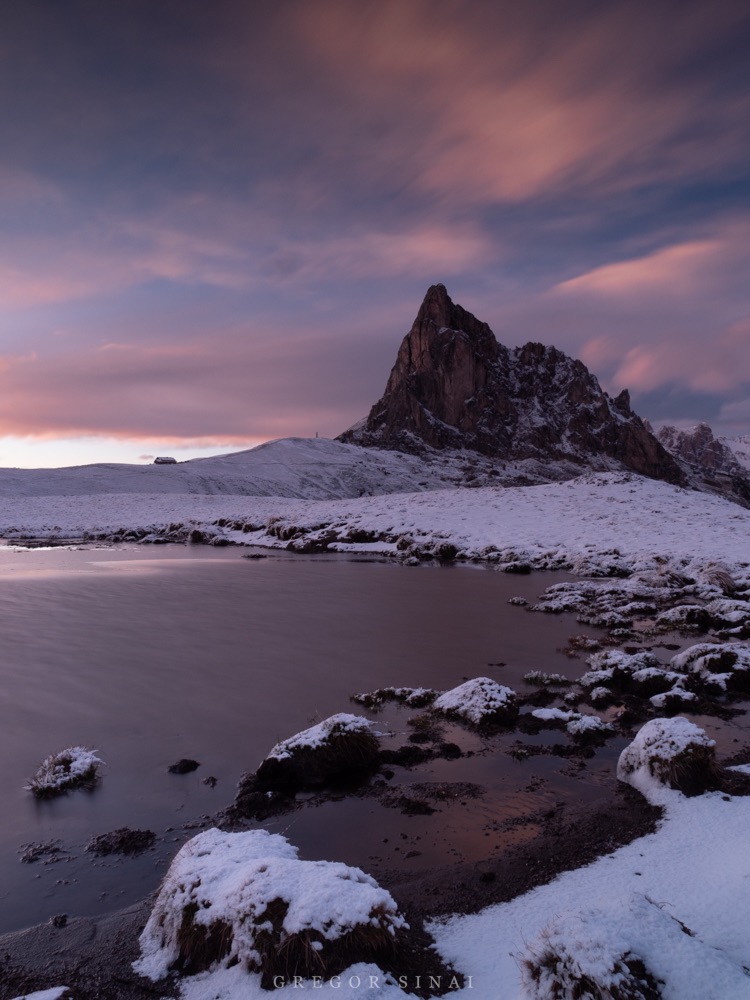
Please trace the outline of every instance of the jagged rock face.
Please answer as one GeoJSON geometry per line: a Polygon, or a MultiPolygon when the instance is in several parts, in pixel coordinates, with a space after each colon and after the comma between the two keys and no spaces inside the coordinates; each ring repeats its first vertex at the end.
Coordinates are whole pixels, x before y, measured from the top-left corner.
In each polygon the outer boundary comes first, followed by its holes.
{"type": "Polygon", "coordinates": [[[673,455],[692,465],[711,470],[730,473],[741,473],[741,467],[731,449],[715,438],[709,425],[701,423],[687,432],[670,425],[660,428],[656,436],[662,445],[673,455]]]}
{"type": "Polygon", "coordinates": [[[631,410],[627,390],[612,401],[585,366],[554,348],[532,342],[513,350],[498,343],[488,325],[453,303],[443,285],[430,287],[413,325],[401,345],[383,397],[373,407],[365,422],[339,436],[341,440],[363,445],[413,451],[424,444],[437,448],[467,448],[492,456],[509,459],[567,460],[587,465],[593,456],[606,456],[643,475],[679,482],[683,479],[680,467],[631,410]]]}

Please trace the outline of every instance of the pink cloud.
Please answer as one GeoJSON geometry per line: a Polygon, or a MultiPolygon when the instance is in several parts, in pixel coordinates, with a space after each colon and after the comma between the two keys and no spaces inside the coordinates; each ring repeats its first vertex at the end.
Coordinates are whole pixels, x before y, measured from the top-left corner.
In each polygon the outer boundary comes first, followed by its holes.
{"type": "Polygon", "coordinates": [[[639,392],[647,392],[669,383],[677,382],[695,391],[710,394],[722,394],[738,388],[748,381],[748,342],[738,339],[731,328],[718,331],[714,336],[702,342],[688,342],[684,339],[669,337],[653,344],[641,343],[629,348],[625,353],[609,381],[611,385],[624,386],[639,392]]]}
{"type": "Polygon", "coordinates": [[[688,242],[664,248],[640,258],[602,266],[556,286],[554,291],[565,294],[578,293],[611,296],[657,294],[681,294],[688,291],[695,291],[696,281],[702,281],[707,269],[715,269],[725,248],[725,243],[719,239],[688,242]]]}
{"type": "MultiPolygon", "coordinates": [[[[674,32],[673,12],[654,8],[635,19],[617,7],[585,20],[556,21],[553,29],[499,8],[494,15],[473,16],[471,7],[460,7],[461,16],[446,20],[431,3],[415,1],[409,4],[382,3],[370,8],[325,3],[299,9],[297,22],[289,26],[295,43],[322,74],[327,72],[341,122],[333,155],[344,159],[358,152],[347,148],[348,117],[364,113],[388,123],[358,166],[367,175],[384,177],[396,164],[413,186],[459,203],[491,200],[518,201],[571,184],[596,186],[601,193],[690,176],[741,156],[745,140],[739,123],[750,109],[747,97],[717,103],[698,75],[683,79],[679,88],[655,85],[648,72],[655,66],[676,63],[705,33],[707,12],[694,6],[681,15],[679,35],[674,32]],[[707,127],[715,139],[692,137],[707,127]],[[662,40],[669,31],[669,48],[662,40]]],[[[726,26],[740,13],[724,9],[718,19],[726,26]]]]}
{"type": "Polygon", "coordinates": [[[297,328],[264,328],[263,324],[200,330],[177,344],[155,338],[141,345],[109,340],[89,349],[73,343],[57,354],[0,355],[0,435],[50,434],[56,438],[90,434],[167,441],[256,441],[291,435],[313,436],[317,432],[334,436],[359,418],[382,388],[388,364],[372,378],[372,370],[358,370],[354,360],[364,352],[352,333],[357,322],[343,322],[341,331],[306,323],[297,328]]]}

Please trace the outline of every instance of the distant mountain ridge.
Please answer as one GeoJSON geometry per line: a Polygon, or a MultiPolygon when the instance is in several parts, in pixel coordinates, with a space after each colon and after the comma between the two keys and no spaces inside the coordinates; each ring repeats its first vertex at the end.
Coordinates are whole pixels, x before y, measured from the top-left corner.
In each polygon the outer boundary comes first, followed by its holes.
{"type": "Polygon", "coordinates": [[[546,463],[564,462],[585,469],[606,467],[628,469],[649,477],[682,484],[686,479],[682,468],[631,409],[627,389],[612,400],[584,364],[551,346],[534,343],[510,349],[499,343],[488,325],[451,300],[444,285],[430,286],[412,327],[400,347],[384,393],[364,421],[340,435],[338,440],[368,447],[415,452],[426,446],[438,449],[467,449],[493,458],[513,461],[531,459],[546,463]]]}
{"type": "Polygon", "coordinates": [[[688,485],[704,491],[717,493],[746,507],[750,507],[750,452],[747,438],[717,438],[708,424],[702,422],[687,431],[667,424],[663,426],[656,432],[657,438],[681,465],[686,474],[688,485]]]}
{"type": "Polygon", "coordinates": [[[656,433],[656,437],[670,453],[691,465],[698,466],[703,469],[734,474],[741,472],[742,467],[737,456],[729,446],[714,436],[712,429],[708,424],[703,421],[689,430],[682,430],[670,425],[662,426],[656,433]]]}

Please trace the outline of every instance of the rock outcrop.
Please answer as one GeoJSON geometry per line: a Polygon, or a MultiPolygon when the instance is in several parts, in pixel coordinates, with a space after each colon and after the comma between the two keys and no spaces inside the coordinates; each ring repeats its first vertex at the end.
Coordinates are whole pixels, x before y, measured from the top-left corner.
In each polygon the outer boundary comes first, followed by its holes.
{"type": "Polygon", "coordinates": [[[682,430],[670,425],[662,426],[656,434],[657,439],[672,455],[686,462],[690,465],[717,472],[732,474],[739,474],[742,470],[737,458],[730,448],[715,437],[709,425],[703,422],[688,430],[682,430]]]}
{"type": "Polygon", "coordinates": [[[553,347],[533,342],[512,350],[498,343],[489,326],[452,301],[442,284],[430,287],[412,327],[402,342],[383,397],[373,406],[366,420],[340,436],[339,440],[366,446],[417,452],[426,445],[436,448],[464,448],[504,460],[534,459],[548,463],[559,461],[589,467],[623,467],[653,478],[683,482],[682,469],[631,409],[626,389],[612,400],[585,366],[553,347]]]}
{"type": "Polygon", "coordinates": [[[705,423],[701,423],[687,431],[669,425],[663,426],[656,434],[657,439],[682,467],[688,485],[699,490],[716,493],[750,509],[750,474],[744,460],[725,443],[715,437],[710,427],[705,423]]]}

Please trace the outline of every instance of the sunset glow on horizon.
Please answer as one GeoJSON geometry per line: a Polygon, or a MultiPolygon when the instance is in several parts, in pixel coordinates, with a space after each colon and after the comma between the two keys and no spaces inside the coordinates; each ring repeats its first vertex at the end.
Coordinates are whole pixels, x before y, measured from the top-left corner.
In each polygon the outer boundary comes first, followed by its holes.
{"type": "Polygon", "coordinates": [[[750,433],[750,92],[747,88],[750,10],[741,0],[663,2],[489,4],[481,0],[281,0],[274,4],[169,0],[105,4],[36,0],[4,9],[0,63],[3,134],[0,175],[0,466],[33,466],[146,460],[165,451],[179,458],[243,449],[272,438],[334,436],[363,416],[382,393],[391,365],[428,286],[437,282],[509,346],[540,340],[583,360],[612,394],[627,386],[636,412],[655,423],[709,423],[718,435],[750,433]]]}

